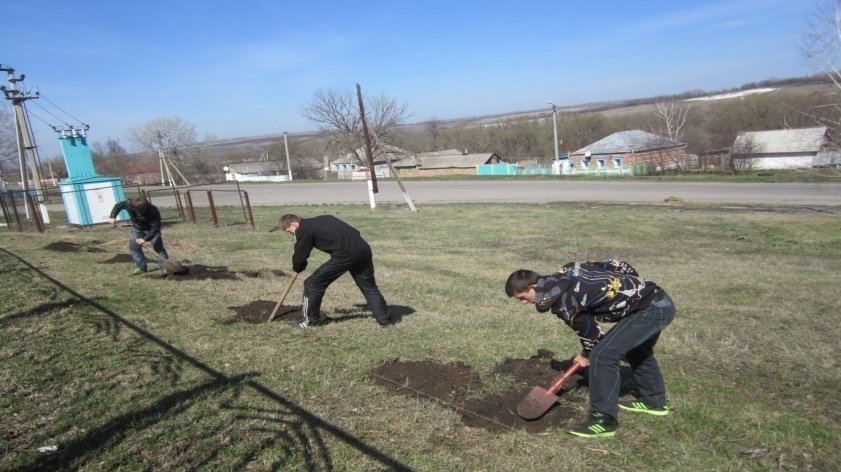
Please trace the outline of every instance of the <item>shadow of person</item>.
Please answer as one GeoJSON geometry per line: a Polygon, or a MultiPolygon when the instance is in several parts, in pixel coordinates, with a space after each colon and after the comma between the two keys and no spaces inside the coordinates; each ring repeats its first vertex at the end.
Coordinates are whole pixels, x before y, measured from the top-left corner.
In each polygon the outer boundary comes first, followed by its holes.
{"type": "MultiPolygon", "coordinates": [[[[333,311],[333,316],[329,317],[331,323],[347,321],[352,319],[369,318],[373,318],[373,314],[367,304],[355,304],[355,308],[343,309],[337,309],[333,311]]],[[[410,307],[399,305],[389,305],[389,317],[396,323],[401,322],[404,316],[413,314],[416,310],[410,307]]]]}
{"type": "Polygon", "coordinates": [[[411,307],[399,305],[389,305],[389,312],[390,316],[395,323],[401,322],[404,316],[407,316],[415,313],[415,309],[411,307]]]}

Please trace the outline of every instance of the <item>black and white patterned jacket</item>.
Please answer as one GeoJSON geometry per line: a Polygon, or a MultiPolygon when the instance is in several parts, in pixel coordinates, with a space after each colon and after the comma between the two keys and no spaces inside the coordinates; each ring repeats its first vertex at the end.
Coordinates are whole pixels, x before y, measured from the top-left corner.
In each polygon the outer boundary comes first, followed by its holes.
{"type": "Polygon", "coordinates": [[[638,272],[625,261],[611,259],[601,262],[568,263],[558,273],[539,277],[535,292],[535,307],[540,312],[550,311],[559,317],[576,332],[585,351],[591,351],[605,334],[598,322],[616,322],[629,315],[648,307],[658,287],[655,283],[639,277],[638,272]]]}

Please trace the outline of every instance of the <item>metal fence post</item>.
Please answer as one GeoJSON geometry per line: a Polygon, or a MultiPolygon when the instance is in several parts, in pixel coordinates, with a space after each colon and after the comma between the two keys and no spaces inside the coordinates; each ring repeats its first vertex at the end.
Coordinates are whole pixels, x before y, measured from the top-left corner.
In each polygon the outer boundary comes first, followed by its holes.
{"type": "Polygon", "coordinates": [[[242,196],[244,197],[246,208],[247,206],[248,216],[252,229],[256,229],[255,226],[252,210],[250,204],[250,202],[247,191],[243,191],[241,195],[242,196]]]}
{"type": "Polygon", "coordinates": [[[208,200],[212,215],[214,226],[217,227],[219,226],[218,221],[218,219],[215,207],[212,196],[212,192],[209,190],[207,190],[208,200]]]}
{"type": "Polygon", "coordinates": [[[188,190],[185,194],[185,198],[188,206],[188,210],[192,223],[196,224],[196,218],[193,204],[192,202],[190,190],[188,190]]]}

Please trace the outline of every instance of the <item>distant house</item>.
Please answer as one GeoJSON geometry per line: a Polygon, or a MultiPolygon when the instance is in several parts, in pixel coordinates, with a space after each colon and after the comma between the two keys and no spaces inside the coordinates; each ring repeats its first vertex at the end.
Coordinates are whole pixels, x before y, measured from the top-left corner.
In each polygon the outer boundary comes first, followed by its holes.
{"type": "MultiPolygon", "coordinates": [[[[365,148],[359,148],[354,152],[348,153],[344,156],[337,158],[330,163],[330,170],[335,173],[339,179],[356,178],[356,174],[360,174],[359,170],[368,171],[367,153],[365,148]]],[[[385,157],[378,147],[372,147],[373,164],[378,177],[389,177],[388,163],[385,157]]],[[[392,163],[400,160],[411,154],[407,151],[395,146],[384,144],[383,148],[387,154],[388,158],[392,163]]]]}
{"type": "Polygon", "coordinates": [[[630,172],[633,167],[644,165],[649,168],[660,169],[685,167],[687,162],[686,144],[657,135],[640,130],[629,130],[615,133],[570,154],[570,162],[565,173],[597,172],[601,171],[630,172]]]}
{"type": "MultiPolygon", "coordinates": [[[[261,161],[232,163],[223,167],[226,181],[266,181],[277,182],[289,180],[289,170],[286,159],[278,161],[261,161]]],[[[324,164],[318,159],[313,157],[291,158],[292,175],[294,179],[324,179],[324,164]]]]}
{"type": "Polygon", "coordinates": [[[806,128],[764,131],[749,131],[739,132],[731,150],[731,158],[735,169],[773,169],[806,168],[840,164],[836,154],[830,150],[827,127],[806,128]]]}
{"type": "Polygon", "coordinates": [[[226,181],[288,181],[289,179],[286,164],[279,161],[258,161],[256,162],[245,162],[229,164],[223,167],[226,181]]]}
{"type": "Polygon", "coordinates": [[[504,163],[504,160],[494,153],[472,153],[453,149],[449,150],[421,153],[405,157],[392,165],[400,177],[425,177],[441,175],[477,175],[479,166],[504,163]]]}
{"type": "MultiPolygon", "coordinates": [[[[473,154],[454,149],[415,154],[395,146],[384,145],[391,166],[400,177],[426,177],[430,176],[463,174],[476,175],[478,166],[500,163],[504,160],[494,153],[483,153],[473,154]]],[[[363,160],[365,155],[364,149],[360,149],[355,153],[350,153],[333,161],[330,165],[332,171],[337,173],[338,178],[362,178],[368,170],[368,163],[363,160]]],[[[389,163],[378,149],[373,149],[374,168],[378,177],[391,177],[389,163]]]]}
{"type": "Polygon", "coordinates": [[[148,185],[160,183],[162,175],[159,170],[159,166],[152,164],[137,164],[128,166],[121,171],[121,178],[124,185],[148,185]]]}

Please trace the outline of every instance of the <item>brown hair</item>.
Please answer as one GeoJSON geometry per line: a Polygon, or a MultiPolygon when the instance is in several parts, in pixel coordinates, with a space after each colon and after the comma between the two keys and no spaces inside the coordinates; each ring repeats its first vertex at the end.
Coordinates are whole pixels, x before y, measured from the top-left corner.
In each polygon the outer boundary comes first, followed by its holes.
{"type": "Polygon", "coordinates": [[[149,201],[142,197],[131,198],[130,207],[136,211],[140,213],[144,213],[147,209],[149,205],[149,201]]]}
{"type": "Polygon", "coordinates": [[[299,216],[292,214],[285,214],[280,218],[279,223],[280,228],[285,231],[289,228],[292,223],[300,223],[301,219],[299,216]]]}

